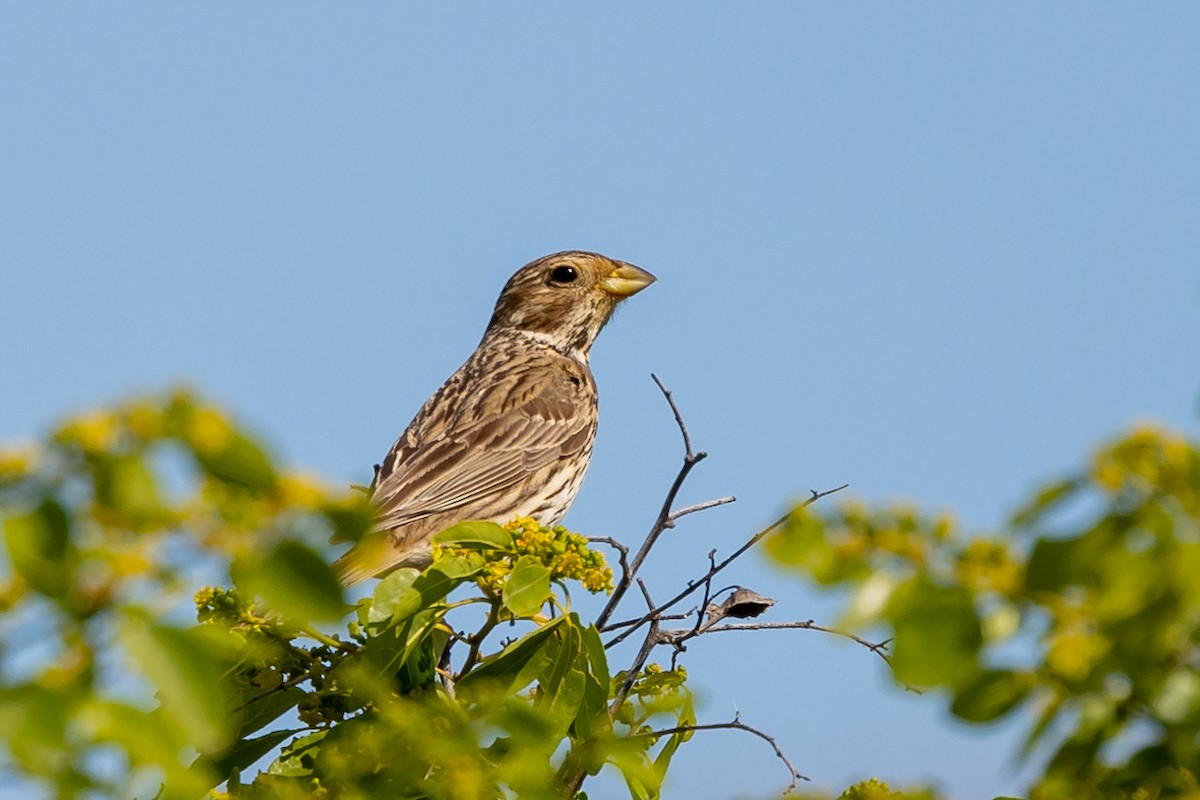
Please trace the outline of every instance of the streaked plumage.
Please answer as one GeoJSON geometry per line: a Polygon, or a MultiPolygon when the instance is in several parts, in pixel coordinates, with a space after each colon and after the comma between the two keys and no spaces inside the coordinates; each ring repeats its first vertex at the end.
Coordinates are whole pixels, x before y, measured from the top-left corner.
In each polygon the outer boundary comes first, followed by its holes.
{"type": "Polygon", "coordinates": [[[544,257],[521,268],[504,287],[482,341],[471,356],[424,405],[379,466],[374,497],[378,510],[378,528],[341,557],[334,566],[346,585],[405,566],[423,566],[429,562],[431,536],[466,518],[506,522],[518,516],[530,516],[547,526],[560,522],[581,486],[592,451],[597,422],[597,392],[588,364],[589,348],[619,302],[655,281],[652,275],[634,266],[593,253],[570,251],[544,257]]]}

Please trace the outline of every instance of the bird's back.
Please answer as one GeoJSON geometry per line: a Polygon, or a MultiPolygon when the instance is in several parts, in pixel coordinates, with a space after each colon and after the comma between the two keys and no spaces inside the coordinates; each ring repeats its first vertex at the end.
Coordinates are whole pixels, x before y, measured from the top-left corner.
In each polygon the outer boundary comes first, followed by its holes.
{"type": "Polygon", "coordinates": [[[514,331],[500,331],[486,337],[474,353],[425,404],[380,464],[374,497],[378,516],[378,533],[370,534],[334,564],[346,585],[405,566],[423,566],[429,562],[432,535],[465,519],[486,519],[503,524],[519,516],[529,516],[548,526],[562,520],[583,482],[596,431],[598,398],[594,381],[586,364],[559,353],[543,342],[514,331]]]}

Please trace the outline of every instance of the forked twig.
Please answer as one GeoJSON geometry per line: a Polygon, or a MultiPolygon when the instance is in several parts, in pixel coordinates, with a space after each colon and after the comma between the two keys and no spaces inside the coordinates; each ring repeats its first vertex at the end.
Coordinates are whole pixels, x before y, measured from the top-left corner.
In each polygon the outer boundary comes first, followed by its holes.
{"type": "MultiPolygon", "coordinates": [[[[667,643],[675,648],[671,668],[687,640],[709,632],[764,629],[813,629],[851,638],[886,659],[886,642],[876,644],[849,633],[817,625],[812,620],[788,623],[720,623],[721,615],[706,619],[714,577],[764,538],[785,524],[794,511],[808,506],[822,498],[846,488],[846,484],[824,491],[811,490],[811,496],[784,515],[756,533],[729,556],[718,563],[715,550],[709,552],[709,569],[666,603],[657,606],[644,581],[638,574],[649,553],[663,533],[684,516],[735,501],[732,495],[703,502],[672,511],[676,498],[690,471],[708,454],[693,450],[690,435],[671,393],[657,376],[651,376],[669,405],[682,437],[685,451],[683,461],[665,497],[656,519],[633,557],[629,559],[630,548],[610,537],[589,537],[589,541],[606,544],[618,551],[621,574],[612,595],[595,621],[596,628],[602,632],[621,631],[603,645],[609,648],[623,641],[648,624],[643,641],[609,704],[609,714],[614,717],[626,701],[654,649],[667,643]],[[643,616],[609,624],[610,619],[633,583],[638,585],[648,610],[643,616]],[[666,613],[703,587],[702,604],[683,613],[666,613]],[[663,621],[689,619],[694,613],[696,618],[689,628],[665,630],[660,627],[663,621]]],[[[772,736],[741,721],[739,712],[731,722],[679,726],[634,735],[655,737],[706,730],[729,729],[746,731],[768,742],[792,776],[786,791],[794,789],[798,781],[809,779],[797,771],[772,736]]],[[[563,797],[573,797],[585,779],[587,771],[579,770],[564,775],[563,797]]]]}
{"type": "Polygon", "coordinates": [[[619,565],[621,569],[621,576],[619,583],[628,583],[629,569],[628,558],[629,548],[621,542],[612,537],[604,536],[589,536],[586,537],[589,542],[600,543],[610,546],[617,551],[618,555],[619,565]]]}
{"type": "Polygon", "coordinates": [[[770,744],[791,775],[791,780],[785,792],[789,792],[795,788],[799,780],[810,781],[808,777],[798,772],[779,746],[773,737],[758,729],[741,722],[740,717],[739,711],[731,721],[724,723],[713,723],[678,726],[649,732],[640,735],[653,737],[698,731],[728,729],[745,731],[759,737],[770,744]]]}
{"type": "Polygon", "coordinates": [[[667,527],[673,527],[674,522],[687,515],[710,508],[731,503],[736,502],[736,497],[731,495],[695,504],[676,511],[670,515],[667,527]]]}
{"type": "Polygon", "coordinates": [[[652,378],[667,401],[681,433],[685,448],[683,463],[667,493],[656,520],[614,590],[608,602],[596,620],[596,627],[602,630],[636,577],[637,573],[648,554],[664,531],[674,526],[677,519],[690,513],[734,501],[732,497],[718,499],[683,509],[675,515],[671,513],[677,494],[693,467],[708,456],[706,452],[693,450],[689,433],[671,393],[656,375],[652,374],[652,378]]]}
{"type": "Polygon", "coordinates": [[[890,663],[887,651],[892,639],[887,639],[880,642],[873,642],[850,632],[817,624],[812,619],[801,621],[779,622],[731,623],[712,625],[701,628],[660,630],[658,638],[661,643],[678,647],[684,642],[701,635],[719,632],[761,630],[810,630],[827,633],[849,639],[872,651],[887,663],[890,663]]]}
{"type": "MultiPolygon", "coordinates": [[[[652,623],[642,645],[626,673],[625,679],[617,690],[609,707],[610,716],[614,717],[626,699],[653,649],[659,644],[659,623],[656,618],[652,623]]],[[[648,608],[653,609],[655,606],[644,581],[638,577],[637,582],[648,608]]]]}
{"type": "MultiPolygon", "coordinates": [[[[686,611],[672,614],[660,614],[657,618],[660,622],[681,620],[689,618],[696,612],[697,608],[694,607],[686,611]]],[[[642,618],[632,618],[627,620],[611,623],[604,630],[609,631],[616,630],[639,624],[642,618]]]]}
{"type": "MultiPolygon", "coordinates": [[[[642,625],[654,619],[660,614],[686,598],[703,586],[714,576],[768,535],[786,523],[794,511],[808,506],[822,498],[847,488],[849,484],[843,484],[837,487],[819,492],[811,489],[811,496],[791,510],[756,533],[728,557],[714,566],[697,580],[690,582],[688,587],[664,604],[653,609],[605,644],[605,648],[612,647],[625,639],[642,625]]],[[[598,624],[597,626],[603,633],[611,629],[598,624]]]]}

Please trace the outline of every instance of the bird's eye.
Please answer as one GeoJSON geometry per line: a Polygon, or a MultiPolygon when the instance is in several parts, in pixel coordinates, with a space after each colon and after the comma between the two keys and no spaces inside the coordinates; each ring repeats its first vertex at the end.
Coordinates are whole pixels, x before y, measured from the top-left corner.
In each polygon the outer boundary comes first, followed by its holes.
{"type": "Polygon", "coordinates": [[[552,271],[550,277],[553,282],[563,284],[573,283],[578,277],[578,272],[574,267],[566,266],[559,266],[552,271]]]}

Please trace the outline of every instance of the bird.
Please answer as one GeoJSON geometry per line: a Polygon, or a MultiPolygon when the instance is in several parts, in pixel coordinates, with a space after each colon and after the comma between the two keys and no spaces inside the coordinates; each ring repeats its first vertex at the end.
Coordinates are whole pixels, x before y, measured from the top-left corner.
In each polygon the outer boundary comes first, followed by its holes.
{"type": "Polygon", "coordinates": [[[465,520],[488,520],[502,525],[519,517],[530,517],[548,528],[561,522],[583,482],[593,448],[598,418],[598,392],[589,365],[589,350],[619,303],[655,282],[656,276],[634,265],[592,252],[564,251],[542,257],[520,268],[505,284],[478,347],[426,402],[377,466],[373,494],[375,513],[373,528],[333,564],[344,587],[406,567],[425,568],[432,560],[431,539],[440,531],[465,520]]]}

